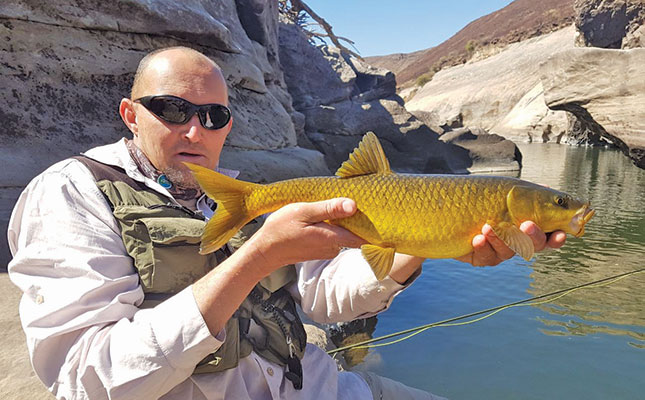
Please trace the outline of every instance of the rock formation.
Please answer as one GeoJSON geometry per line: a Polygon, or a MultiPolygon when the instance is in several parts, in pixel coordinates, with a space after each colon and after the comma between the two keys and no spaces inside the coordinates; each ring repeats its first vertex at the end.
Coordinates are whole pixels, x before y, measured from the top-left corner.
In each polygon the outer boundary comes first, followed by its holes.
{"type": "Polygon", "coordinates": [[[641,47],[645,12],[645,4],[641,0],[614,2],[597,1],[577,1],[576,6],[576,25],[547,35],[511,45],[500,53],[483,60],[440,71],[407,102],[405,107],[417,115],[423,111],[437,126],[479,126],[499,135],[516,140],[581,144],[615,144],[639,166],[645,168],[645,112],[642,105],[645,80],[645,49],[631,47],[641,47]],[[591,47],[575,47],[576,43],[588,46],[605,46],[613,49],[595,49],[591,47]]]}
{"type": "Polygon", "coordinates": [[[550,55],[573,47],[573,28],[568,28],[546,35],[510,45],[503,51],[486,59],[443,70],[437,73],[430,82],[423,86],[410,101],[406,103],[406,108],[412,112],[424,111],[430,114],[436,125],[455,125],[453,121],[461,121],[456,125],[480,127],[513,140],[545,142],[552,141],[561,141],[568,130],[568,119],[564,112],[549,111],[544,102],[542,85],[539,74],[540,63],[550,55]]]}
{"type": "Polygon", "coordinates": [[[570,111],[588,129],[600,134],[614,143],[640,167],[645,169],[645,92],[645,49],[619,50],[577,48],[552,56],[544,63],[541,72],[546,102],[550,109],[570,111]]]}
{"type": "Polygon", "coordinates": [[[592,132],[614,143],[640,167],[645,169],[645,110],[643,106],[645,99],[645,46],[645,3],[641,0],[631,0],[610,2],[597,0],[585,1],[578,0],[575,5],[577,37],[576,44],[592,48],[578,48],[552,55],[541,67],[541,80],[545,90],[546,103],[552,110],[567,110],[578,123],[573,127],[592,132]],[[609,49],[599,49],[594,47],[603,47],[609,49]]]}
{"type": "Polygon", "coordinates": [[[445,133],[440,136],[440,140],[445,143],[450,143],[466,151],[467,155],[466,159],[470,165],[466,167],[467,171],[472,173],[483,172],[492,172],[499,173],[516,172],[520,170],[522,165],[522,156],[518,148],[512,141],[508,140],[501,136],[489,133],[480,128],[459,128],[445,133]]]}
{"type": "Polygon", "coordinates": [[[623,49],[641,47],[645,45],[645,7],[643,0],[604,1],[600,0],[577,0],[574,4],[575,16],[575,24],[578,34],[576,40],[577,46],[623,49]]]}
{"type": "Polygon", "coordinates": [[[380,139],[393,168],[399,171],[432,172],[450,172],[456,157],[449,152],[454,148],[438,141],[437,134],[404,109],[402,100],[396,95],[394,75],[388,71],[371,67],[354,58],[343,55],[335,48],[324,47],[320,48],[312,47],[296,25],[285,23],[280,25],[280,59],[284,69],[284,77],[293,99],[293,107],[304,116],[303,135],[299,135],[299,145],[317,149],[324,153],[327,164],[332,171],[338,168],[366,132],[373,131],[380,139]]]}

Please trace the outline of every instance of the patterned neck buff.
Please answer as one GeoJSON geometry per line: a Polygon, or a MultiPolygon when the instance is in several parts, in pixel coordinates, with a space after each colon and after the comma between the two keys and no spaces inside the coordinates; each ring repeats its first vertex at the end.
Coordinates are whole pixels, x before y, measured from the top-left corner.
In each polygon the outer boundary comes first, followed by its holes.
{"type": "Polygon", "coordinates": [[[130,155],[143,175],[155,181],[168,190],[171,195],[176,199],[181,200],[189,200],[198,198],[202,194],[201,190],[194,188],[185,188],[171,182],[165,174],[154,167],[143,151],[136,146],[132,140],[126,139],[126,145],[130,155]]]}

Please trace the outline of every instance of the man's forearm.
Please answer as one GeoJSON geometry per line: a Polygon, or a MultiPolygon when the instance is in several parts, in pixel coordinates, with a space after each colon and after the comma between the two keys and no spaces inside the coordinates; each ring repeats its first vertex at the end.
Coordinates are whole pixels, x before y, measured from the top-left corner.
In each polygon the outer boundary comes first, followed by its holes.
{"type": "Polygon", "coordinates": [[[225,327],[226,323],[258,282],[266,276],[266,261],[255,250],[253,245],[254,237],[231,256],[199,280],[193,284],[192,289],[199,309],[212,335],[215,336],[225,327]]]}
{"type": "Polygon", "coordinates": [[[404,284],[413,274],[416,271],[420,268],[425,258],[419,257],[398,253],[396,253],[394,259],[394,263],[389,275],[393,280],[400,284],[404,284]]]}

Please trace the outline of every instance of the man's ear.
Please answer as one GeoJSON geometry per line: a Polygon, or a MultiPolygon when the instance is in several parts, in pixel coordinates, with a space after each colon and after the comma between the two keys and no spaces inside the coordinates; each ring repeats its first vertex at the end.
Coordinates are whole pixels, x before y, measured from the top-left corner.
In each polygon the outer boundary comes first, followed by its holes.
{"type": "Polygon", "coordinates": [[[227,135],[231,131],[233,123],[233,116],[231,116],[229,121],[225,128],[227,135]]]}
{"type": "Polygon", "coordinates": [[[134,110],[134,104],[131,99],[123,98],[120,103],[119,109],[119,113],[123,121],[128,128],[133,134],[134,137],[138,136],[138,126],[137,121],[136,114],[134,110]]]}

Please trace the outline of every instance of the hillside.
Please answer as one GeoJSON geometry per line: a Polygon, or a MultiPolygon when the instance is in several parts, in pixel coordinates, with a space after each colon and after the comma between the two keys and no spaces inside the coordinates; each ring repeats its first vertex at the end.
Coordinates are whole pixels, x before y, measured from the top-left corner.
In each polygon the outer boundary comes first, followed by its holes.
{"type": "Polygon", "coordinates": [[[476,41],[478,48],[495,47],[500,47],[529,38],[551,32],[573,23],[574,19],[573,0],[516,0],[504,8],[473,21],[453,36],[441,44],[435,47],[410,53],[399,53],[383,56],[365,58],[369,64],[390,70],[395,73],[398,87],[410,87],[418,77],[427,72],[433,67],[457,65],[466,62],[469,56],[466,50],[466,45],[472,40],[476,41]]]}

